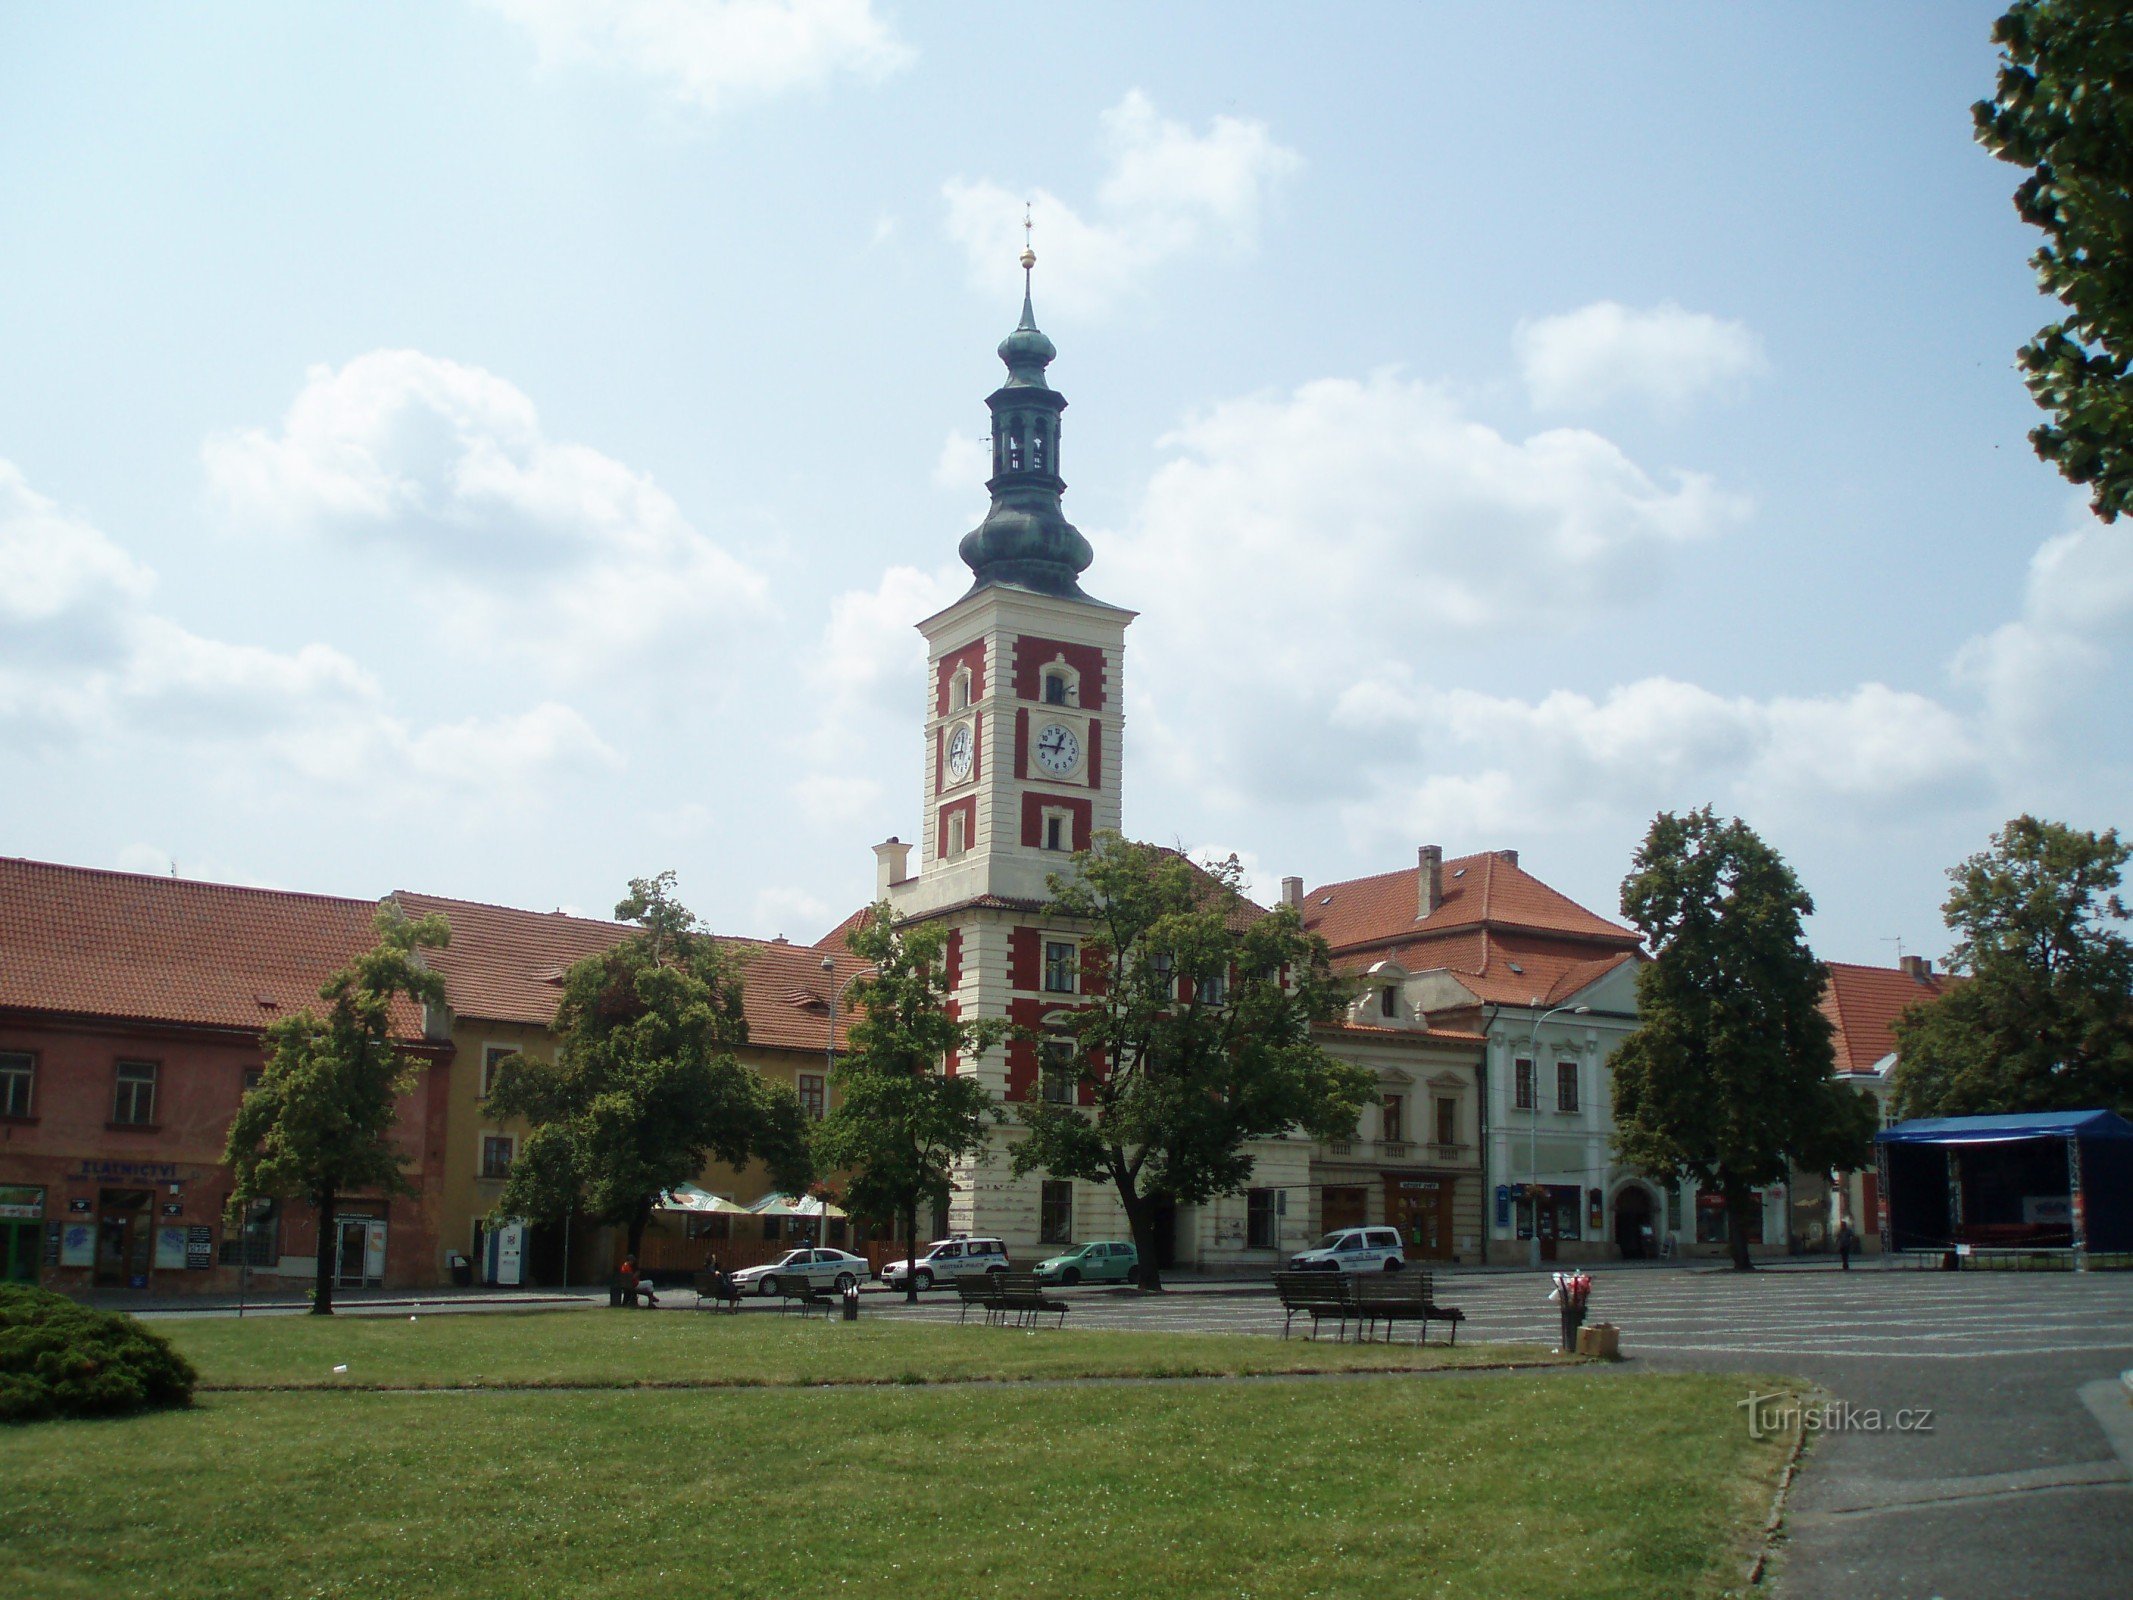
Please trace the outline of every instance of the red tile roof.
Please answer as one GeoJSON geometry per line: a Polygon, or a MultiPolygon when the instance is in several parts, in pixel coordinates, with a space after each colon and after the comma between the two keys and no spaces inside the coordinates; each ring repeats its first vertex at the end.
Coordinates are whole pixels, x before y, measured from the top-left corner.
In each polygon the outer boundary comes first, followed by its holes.
{"type": "MultiPolygon", "coordinates": [[[[323,1009],[318,990],[332,973],[375,944],[376,902],[0,858],[0,1006],[73,1015],[253,1030],[305,1007],[323,1009]]],[[[421,1039],[420,1009],[403,1001],[395,1010],[395,1034],[410,1042],[421,1039]]]]}
{"type": "MultiPolygon", "coordinates": [[[[433,965],[445,974],[452,1008],[461,1017],[547,1026],[552,1023],[564,971],[579,958],[604,951],[637,931],[635,925],[504,907],[403,891],[394,896],[411,915],[442,913],[453,927],[451,946],[433,955],[433,965]]],[[[768,1048],[824,1051],[828,1043],[829,976],[820,969],[824,953],[835,956],[834,979],[840,990],[863,966],[847,952],[777,941],[721,937],[719,943],[743,961],[743,997],[751,1044],[768,1048]]],[[[839,1013],[838,1032],[841,1042],[851,1021],[849,1010],[839,1013]]]]}
{"type": "Polygon", "coordinates": [[[1901,969],[1832,962],[1824,963],[1829,979],[1820,1006],[1836,1028],[1836,1067],[1841,1072],[1867,1073],[1897,1049],[1892,1024],[1908,1006],[1936,999],[1967,980],[1963,977],[1928,972],[1921,978],[1901,969]]]}
{"type": "Polygon", "coordinates": [[[1310,889],[1304,895],[1305,922],[1338,950],[1482,927],[1497,930],[1524,930],[1594,941],[1615,949],[1636,949],[1642,941],[1633,930],[1601,918],[1524,871],[1501,853],[1490,852],[1444,861],[1441,871],[1441,902],[1427,918],[1418,917],[1420,867],[1413,867],[1310,889]]]}
{"type": "Polygon", "coordinates": [[[1504,855],[1491,852],[1443,862],[1440,902],[1428,917],[1419,917],[1420,867],[1310,889],[1304,896],[1305,922],[1329,941],[1339,971],[1356,974],[1385,959],[1413,973],[1449,971],[1480,1005],[1546,1006],[1558,1003],[1639,954],[1642,940],[1633,930],[1597,916],[1523,870],[1504,855]]]}

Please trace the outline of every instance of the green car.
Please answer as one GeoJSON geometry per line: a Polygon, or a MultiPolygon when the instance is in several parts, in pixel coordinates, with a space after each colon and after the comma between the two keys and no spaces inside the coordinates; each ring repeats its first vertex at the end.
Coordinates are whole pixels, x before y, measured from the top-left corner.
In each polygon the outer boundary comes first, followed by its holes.
{"type": "Polygon", "coordinates": [[[1099,1241],[1081,1245],[1039,1263],[1034,1271],[1040,1279],[1070,1286],[1086,1281],[1137,1281],[1137,1251],[1132,1243],[1123,1241],[1099,1241]]]}

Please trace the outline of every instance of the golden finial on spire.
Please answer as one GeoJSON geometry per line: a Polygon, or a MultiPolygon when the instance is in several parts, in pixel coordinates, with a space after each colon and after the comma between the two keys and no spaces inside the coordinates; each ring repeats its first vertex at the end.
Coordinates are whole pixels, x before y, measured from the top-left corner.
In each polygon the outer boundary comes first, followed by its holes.
{"type": "Polygon", "coordinates": [[[1020,257],[1020,263],[1027,273],[1033,269],[1036,258],[1031,242],[1033,224],[1030,204],[1026,201],[1024,222],[1025,236],[1025,248],[1020,257]]]}

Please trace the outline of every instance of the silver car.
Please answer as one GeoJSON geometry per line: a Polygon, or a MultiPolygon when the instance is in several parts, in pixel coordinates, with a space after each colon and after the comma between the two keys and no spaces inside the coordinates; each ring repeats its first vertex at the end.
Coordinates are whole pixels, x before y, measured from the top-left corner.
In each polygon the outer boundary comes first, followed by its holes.
{"type": "Polygon", "coordinates": [[[774,1296],[804,1281],[818,1288],[833,1288],[838,1292],[871,1276],[866,1259],[838,1249],[792,1249],[776,1262],[740,1270],[731,1274],[738,1293],[774,1296]]]}

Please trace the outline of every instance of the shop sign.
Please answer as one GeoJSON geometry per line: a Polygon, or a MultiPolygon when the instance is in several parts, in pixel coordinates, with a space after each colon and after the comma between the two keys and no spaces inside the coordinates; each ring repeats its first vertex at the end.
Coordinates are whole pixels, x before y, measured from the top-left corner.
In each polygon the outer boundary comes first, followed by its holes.
{"type": "Polygon", "coordinates": [[[1500,1228],[1510,1226],[1512,1203],[1512,1188],[1508,1185],[1498,1185],[1495,1189],[1495,1225],[1500,1228]]]}
{"type": "Polygon", "coordinates": [[[165,1217],[170,1218],[181,1217],[184,1213],[184,1204],[180,1201],[172,1201],[161,1204],[161,1214],[165,1217]]]}
{"type": "Polygon", "coordinates": [[[74,1198],[69,1200],[67,1209],[70,1214],[79,1215],[90,1214],[93,1210],[93,1202],[86,1198],[74,1198]]]}
{"type": "Polygon", "coordinates": [[[88,1223],[69,1222],[64,1226],[61,1237],[59,1265],[66,1267],[87,1267],[95,1265],[95,1227],[88,1223]]]}
{"type": "Polygon", "coordinates": [[[179,1180],[180,1170],[177,1164],[90,1159],[84,1159],[79,1163],[78,1175],[84,1178],[107,1179],[127,1179],[169,1182],[179,1180]]]}
{"type": "Polygon", "coordinates": [[[20,1220],[35,1221],[43,1219],[45,1190],[40,1186],[12,1186],[0,1185],[0,1220],[20,1220]]]}
{"type": "Polygon", "coordinates": [[[185,1231],[185,1254],[184,1265],[187,1270],[202,1271],[211,1269],[214,1264],[213,1231],[209,1225],[191,1225],[185,1231]]]}

